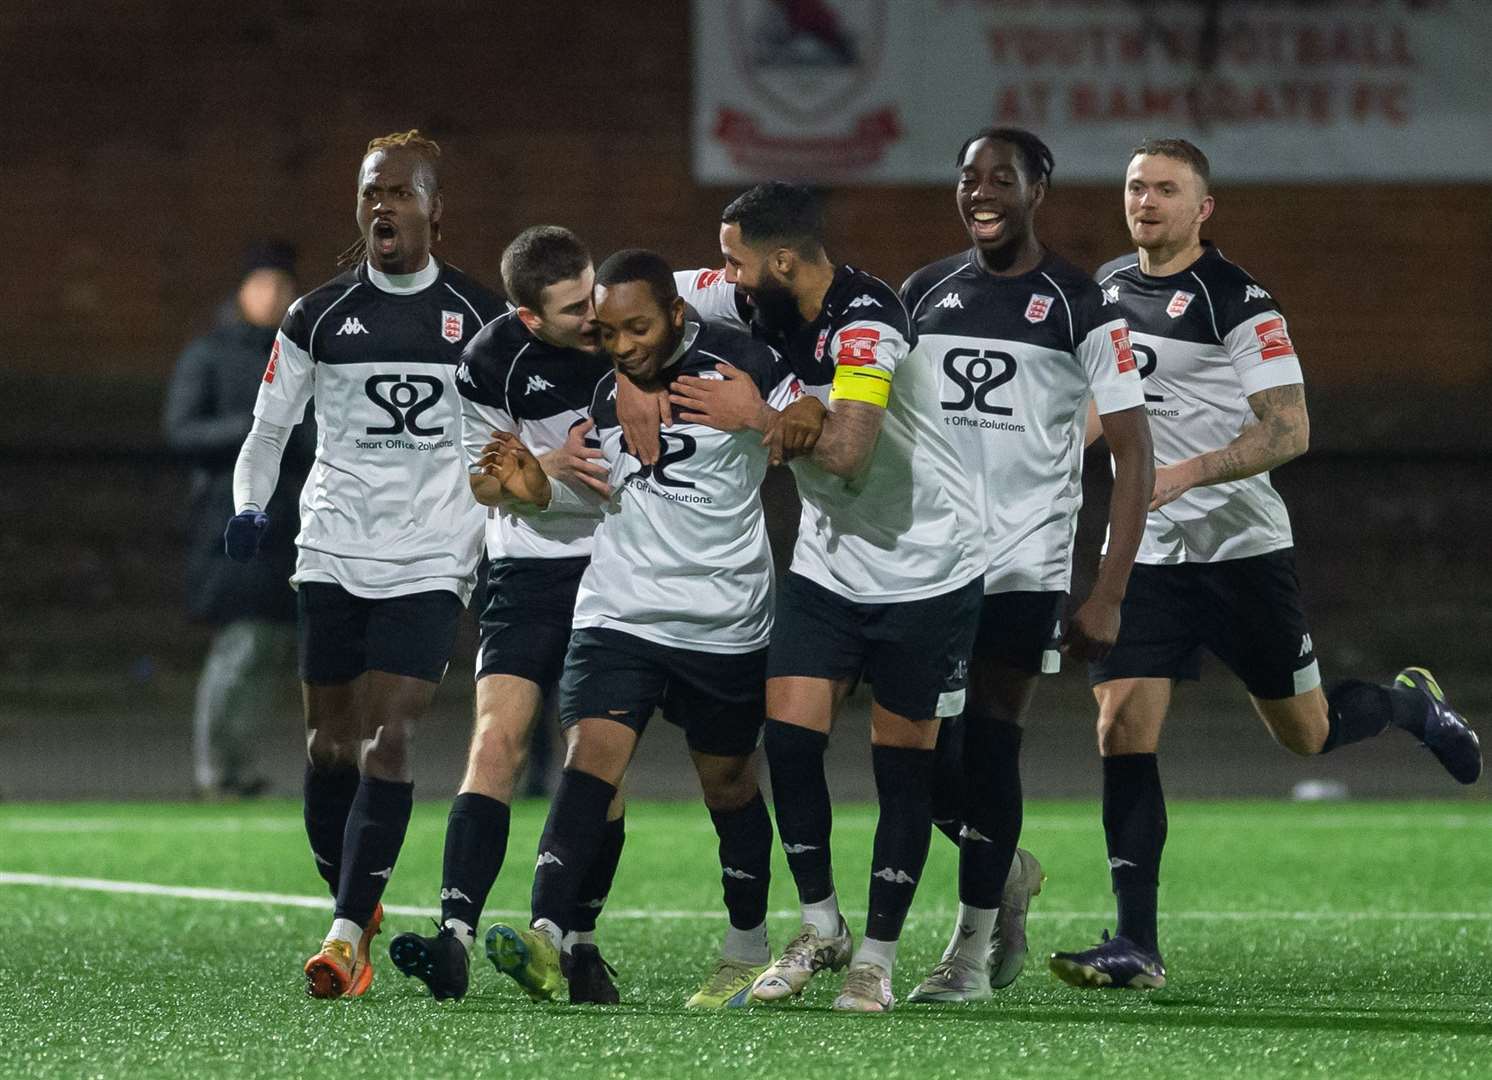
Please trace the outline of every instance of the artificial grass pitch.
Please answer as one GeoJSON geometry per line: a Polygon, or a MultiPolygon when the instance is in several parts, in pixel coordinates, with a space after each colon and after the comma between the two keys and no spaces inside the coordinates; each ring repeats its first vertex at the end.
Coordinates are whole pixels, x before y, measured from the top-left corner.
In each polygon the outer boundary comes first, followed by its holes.
{"type": "MultiPolygon", "coordinates": [[[[390,914],[375,947],[377,976],[366,998],[322,1003],[305,998],[300,968],[329,924],[331,910],[305,844],[298,804],[279,802],[210,807],[147,804],[0,806],[0,1074],[9,1077],[572,1077],[1035,1077],[1492,1076],[1492,806],[1469,801],[1419,804],[1174,804],[1162,886],[1162,943],[1171,983],[1152,993],[1073,991],[1047,974],[1047,953],[1091,944],[1113,916],[1096,805],[1038,803],[1028,807],[1023,844],[1039,856],[1049,877],[1030,919],[1031,956],[1019,981],[980,1006],[901,1006],[889,1016],[840,1016],[828,1010],[840,977],[821,974],[798,1004],[714,1013],[685,1012],[683,1002],[705,977],[723,929],[714,836],[702,805],[633,804],[622,866],[597,938],[617,969],[624,1005],[614,1008],[532,1004],[476,951],[472,992],[463,1002],[438,1005],[386,960],[392,933],[431,925],[418,914],[390,914]],[[104,881],[196,888],[182,895],[106,892],[104,881]]],[[[938,834],[901,947],[894,988],[902,1001],[942,952],[955,906],[955,850],[938,834]]],[[[446,805],[420,803],[384,902],[435,910],[446,805]]],[[[873,808],[836,807],[835,862],[841,895],[857,937],[863,920],[873,808]]],[[[523,916],[544,804],[518,805],[507,860],[482,924],[523,916]]],[[[795,896],[781,854],[774,861],[772,944],[779,949],[796,929],[795,896]]]]}

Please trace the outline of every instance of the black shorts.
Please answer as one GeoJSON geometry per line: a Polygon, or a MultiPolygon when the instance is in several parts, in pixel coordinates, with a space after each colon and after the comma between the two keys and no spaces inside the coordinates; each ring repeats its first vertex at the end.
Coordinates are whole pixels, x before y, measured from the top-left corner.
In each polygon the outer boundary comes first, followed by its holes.
{"type": "Polygon", "coordinates": [[[873,700],[889,711],[916,721],[960,711],[983,594],[980,577],[943,594],[919,600],[885,603],[865,603],[848,600],[801,575],[789,572],[780,585],[768,665],[768,678],[797,676],[838,680],[866,679],[871,685],[873,700]],[[957,697],[956,708],[947,702],[957,697]]]}
{"type": "Polygon", "coordinates": [[[564,665],[579,582],[590,561],[588,556],[560,558],[508,558],[492,560],[489,568],[487,601],[479,621],[479,641],[474,678],[502,674],[520,677],[547,689],[557,683],[564,665]]]}
{"type": "Polygon", "coordinates": [[[1060,654],[1057,650],[1063,634],[1063,623],[1068,597],[1065,592],[1013,591],[984,595],[973,650],[973,664],[1011,668],[1034,675],[1060,672],[1060,654]]]}
{"type": "Polygon", "coordinates": [[[745,756],[758,745],[765,718],[766,647],[749,653],[719,654],[661,645],[618,630],[606,628],[579,628],[573,632],[560,683],[560,725],[565,728],[585,718],[608,718],[627,725],[641,735],[654,711],[661,706],[665,720],[682,728],[691,751],[720,756],[745,756]]]}
{"type": "Polygon", "coordinates": [[[341,685],[370,670],[417,678],[438,683],[444,675],[456,637],[463,603],[455,593],[447,590],[434,590],[385,598],[366,598],[354,595],[337,584],[304,581],[297,589],[298,658],[300,677],[307,685],[341,685]]]}
{"type": "Polygon", "coordinates": [[[1256,556],[1218,562],[1134,566],[1121,610],[1121,629],[1115,646],[1104,660],[1089,665],[1092,684],[1126,678],[1164,677],[1176,680],[1197,680],[1204,648],[1214,653],[1245,685],[1252,696],[1262,699],[1283,699],[1320,686],[1320,675],[1303,607],[1291,548],[1256,556]]]}

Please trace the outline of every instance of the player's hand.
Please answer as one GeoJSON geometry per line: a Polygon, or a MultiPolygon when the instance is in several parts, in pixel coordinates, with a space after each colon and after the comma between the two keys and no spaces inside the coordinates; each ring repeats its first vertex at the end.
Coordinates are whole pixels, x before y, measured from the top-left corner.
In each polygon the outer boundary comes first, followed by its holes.
{"type": "Polygon", "coordinates": [[[605,465],[597,462],[604,457],[603,451],[585,444],[585,436],[595,428],[594,421],[588,418],[571,427],[562,446],[539,457],[539,464],[550,478],[577,482],[609,498],[611,491],[607,483],[608,471],[605,465]]]}
{"type": "Polygon", "coordinates": [[[774,415],[762,440],[763,445],[771,446],[769,464],[777,465],[812,451],[822,432],[827,410],[819,399],[811,395],[806,395],[774,415]]]}
{"type": "Polygon", "coordinates": [[[269,523],[269,516],[261,511],[247,510],[237,514],[229,520],[224,535],[224,551],[235,562],[246,563],[252,560],[258,552],[269,523]]]}
{"type": "Polygon", "coordinates": [[[479,472],[496,480],[500,486],[499,499],[508,508],[519,512],[530,509],[542,509],[548,506],[552,495],[549,479],[538,460],[516,436],[503,432],[494,432],[492,441],[485,445],[478,463],[479,472]]]}
{"type": "Polygon", "coordinates": [[[723,377],[714,379],[688,375],[681,376],[671,384],[670,401],[682,410],[678,415],[682,421],[702,424],[723,431],[766,430],[771,411],[765,404],[753,380],[742,370],[726,363],[718,363],[715,370],[723,377]]]}
{"type": "Polygon", "coordinates": [[[1059,647],[1063,654],[1084,661],[1100,660],[1107,656],[1117,639],[1120,627],[1120,603],[1090,596],[1070,620],[1059,647]]]}
{"type": "Polygon", "coordinates": [[[618,417],[629,451],[645,465],[656,465],[661,456],[659,426],[670,426],[673,422],[672,407],[665,390],[644,391],[618,371],[616,375],[617,391],[616,405],[618,417]]]}
{"type": "Polygon", "coordinates": [[[1157,465],[1155,469],[1155,479],[1152,499],[1149,506],[1149,511],[1154,511],[1177,499],[1196,485],[1192,475],[1193,471],[1188,461],[1171,465],[1157,465]]]}

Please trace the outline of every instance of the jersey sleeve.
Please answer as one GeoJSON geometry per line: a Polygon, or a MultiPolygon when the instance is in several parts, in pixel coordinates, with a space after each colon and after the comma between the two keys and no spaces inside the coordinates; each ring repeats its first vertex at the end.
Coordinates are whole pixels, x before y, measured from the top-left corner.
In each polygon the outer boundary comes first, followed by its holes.
{"type": "Polygon", "coordinates": [[[727,280],[724,269],[702,269],[674,272],[676,290],[704,319],[744,329],[749,328],[749,322],[743,313],[735,285],[727,280]]]}
{"type": "Polygon", "coordinates": [[[858,320],[843,326],[829,342],[829,351],[834,358],[835,370],[830,400],[853,400],[862,401],[885,408],[889,402],[893,379],[897,366],[910,352],[910,343],[898,328],[877,320],[858,320]]]}
{"type": "Polygon", "coordinates": [[[1224,344],[1245,396],[1276,387],[1303,383],[1303,375],[1283,315],[1276,310],[1269,310],[1249,316],[1224,335],[1224,344]]]}
{"type": "Polygon", "coordinates": [[[508,409],[504,387],[488,373],[481,344],[486,339],[484,334],[473,340],[464,350],[456,374],[456,385],[462,400],[461,415],[461,432],[464,460],[469,470],[475,467],[494,430],[518,434],[518,426],[508,409]]]}
{"type": "Polygon", "coordinates": [[[314,387],[314,365],[311,352],[310,330],[303,303],[298,301],[288,313],[273,343],[254,407],[254,416],[274,425],[290,428],[302,420],[314,387]]]}
{"type": "Polygon", "coordinates": [[[1093,281],[1073,273],[1073,284],[1064,283],[1063,293],[1071,305],[1074,352],[1090,387],[1099,414],[1105,414],[1143,406],[1144,393],[1136,359],[1130,340],[1130,329],[1117,304],[1093,281]]]}

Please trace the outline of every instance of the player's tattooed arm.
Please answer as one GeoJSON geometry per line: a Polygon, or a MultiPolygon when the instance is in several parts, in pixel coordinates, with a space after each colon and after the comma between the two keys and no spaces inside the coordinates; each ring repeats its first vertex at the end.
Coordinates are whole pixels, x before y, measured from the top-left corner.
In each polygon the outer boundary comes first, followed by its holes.
{"type": "Polygon", "coordinates": [[[1247,400],[1258,422],[1248,425],[1228,446],[1174,464],[1157,467],[1151,510],[1158,509],[1195,487],[1219,484],[1243,479],[1278,467],[1304,453],[1309,445],[1309,418],[1302,384],[1295,383],[1255,392],[1247,400]]]}
{"type": "Polygon", "coordinates": [[[820,434],[810,459],[830,473],[848,479],[858,476],[866,467],[879,435],[886,411],[884,407],[869,402],[843,398],[832,399],[820,434]]]}
{"type": "Polygon", "coordinates": [[[512,434],[494,431],[492,440],[485,445],[477,464],[469,474],[470,487],[476,500],[483,505],[501,507],[517,514],[528,514],[540,512],[549,506],[553,496],[553,488],[538,459],[512,434]]]}
{"type": "Polygon", "coordinates": [[[621,372],[616,371],[616,405],[618,421],[631,451],[645,465],[656,465],[661,455],[660,426],[670,426],[673,422],[672,409],[668,394],[665,390],[647,391],[639,387],[621,372]]]}
{"type": "Polygon", "coordinates": [[[1112,648],[1120,630],[1120,608],[1135,557],[1142,538],[1155,476],[1153,442],[1143,405],[1103,414],[1100,423],[1114,460],[1114,481],[1109,508],[1109,544],[1089,597],[1071,618],[1061,646],[1063,652],[1083,660],[1102,660],[1112,648]]]}

